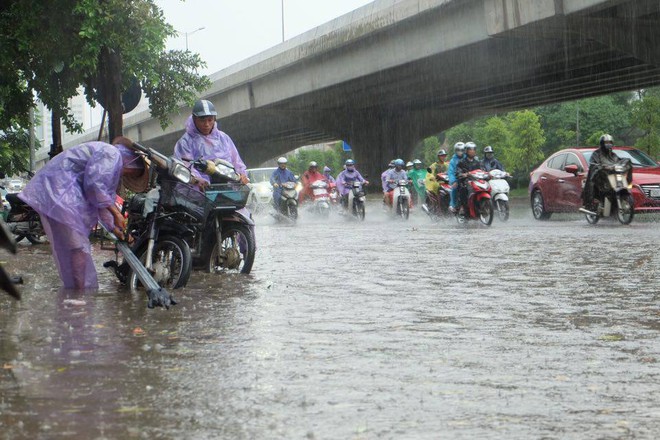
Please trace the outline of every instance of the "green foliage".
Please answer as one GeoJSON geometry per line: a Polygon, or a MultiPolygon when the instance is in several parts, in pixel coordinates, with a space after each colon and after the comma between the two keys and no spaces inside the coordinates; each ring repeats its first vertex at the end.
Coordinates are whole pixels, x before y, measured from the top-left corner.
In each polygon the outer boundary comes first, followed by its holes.
{"type": "Polygon", "coordinates": [[[509,117],[510,125],[509,129],[511,142],[510,147],[504,151],[504,158],[510,172],[515,172],[527,174],[535,166],[545,158],[544,154],[541,148],[546,141],[543,130],[540,123],[540,119],[538,115],[532,111],[527,110],[512,113],[509,117]]]}
{"type": "Polygon", "coordinates": [[[632,103],[631,122],[644,133],[637,139],[635,146],[645,151],[652,157],[657,157],[660,153],[660,90],[656,89],[644,92],[640,92],[639,97],[632,103]]]}
{"type": "Polygon", "coordinates": [[[18,123],[14,122],[10,126],[0,133],[0,171],[10,176],[29,171],[29,132],[25,129],[21,128],[18,123]]]}
{"type": "MultiPolygon", "coordinates": [[[[198,92],[209,86],[209,80],[197,73],[204,64],[197,54],[177,51],[165,52],[165,39],[176,34],[172,26],[166,23],[162,12],[153,0],[10,0],[0,5],[0,105],[0,129],[10,126],[7,113],[14,114],[22,123],[27,121],[27,110],[32,102],[31,89],[49,107],[63,115],[63,122],[69,131],[77,131],[81,126],[73,119],[68,100],[77,94],[80,86],[84,86],[88,101],[93,104],[96,95],[110,77],[117,77],[125,90],[133,78],[138,78],[149,100],[152,113],[164,126],[168,124],[167,114],[183,102],[192,103],[198,92]],[[101,72],[101,58],[104,53],[119,55],[121,72],[101,72]]],[[[121,114],[113,115],[121,120],[121,114]]]]}
{"type": "MultiPolygon", "coordinates": [[[[326,165],[332,169],[331,175],[336,176],[343,170],[344,161],[352,157],[352,153],[343,151],[341,140],[335,144],[331,150],[300,150],[287,157],[288,161],[288,168],[298,176],[308,169],[309,162],[314,161],[318,163],[320,173],[326,165]]],[[[356,165],[359,170],[359,164],[356,164],[356,165]]]]}

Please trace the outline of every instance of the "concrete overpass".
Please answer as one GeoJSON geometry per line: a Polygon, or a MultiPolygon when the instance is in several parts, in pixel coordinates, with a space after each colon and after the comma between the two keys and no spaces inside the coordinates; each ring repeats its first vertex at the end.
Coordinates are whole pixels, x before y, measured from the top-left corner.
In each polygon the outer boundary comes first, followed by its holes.
{"type": "MultiPolygon", "coordinates": [[[[378,0],[211,76],[213,86],[203,95],[214,102],[219,112],[221,128],[234,139],[249,167],[302,145],[344,138],[352,145],[361,169],[373,174],[394,157],[407,157],[418,140],[477,116],[660,84],[660,1],[651,0],[378,0]]],[[[190,110],[186,107],[172,117],[173,123],[165,131],[146,112],[125,120],[125,134],[169,153],[182,133],[183,123],[190,110]]]]}

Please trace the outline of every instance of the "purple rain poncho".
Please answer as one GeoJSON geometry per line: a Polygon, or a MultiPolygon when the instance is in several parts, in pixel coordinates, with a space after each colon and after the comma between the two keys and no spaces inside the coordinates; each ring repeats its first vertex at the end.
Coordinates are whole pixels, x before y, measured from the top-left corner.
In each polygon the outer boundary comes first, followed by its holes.
{"type": "Polygon", "coordinates": [[[106,208],[114,203],[122,171],[122,155],[119,148],[103,142],[88,142],[69,149],[56,156],[30,180],[19,196],[24,201],[39,213],[46,232],[50,240],[54,258],[65,288],[86,289],[98,288],[97,276],[91,255],[91,248],[88,235],[100,218],[106,227],[112,228],[114,224],[112,216],[106,208]]]}
{"type": "MultiPolygon", "coordinates": [[[[174,149],[174,156],[180,159],[189,161],[201,159],[209,160],[220,159],[226,160],[234,166],[235,170],[238,174],[245,174],[246,167],[239,154],[232,140],[228,135],[217,128],[217,122],[209,135],[203,136],[195,126],[192,115],[187,119],[185,128],[186,132],[177,142],[174,149]]],[[[208,182],[209,180],[208,176],[194,172],[195,176],[201,177],[208,182]]]]}
{"type": "Polygon", "coordinates": [[[355,181],[365,182],[365,179],[361,175],[356,169],[348,170],[350,169],[346,169],[337,176],[336,183],[339,194],[343,196],[347,195],[350,190],[350,185],[355,181]],[[346,182],[348,186],[344,184],[346,182]]]}

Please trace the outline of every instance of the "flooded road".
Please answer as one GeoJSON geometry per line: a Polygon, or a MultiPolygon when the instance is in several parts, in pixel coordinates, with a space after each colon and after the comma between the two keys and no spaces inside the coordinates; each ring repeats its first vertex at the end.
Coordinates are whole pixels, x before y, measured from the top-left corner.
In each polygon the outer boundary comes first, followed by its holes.
{"type": "MultiPolygon", "coordinates": [[[[434,224],[418,212],[407,222],[389,220],[376,204],[368,205],[366,222],[358,223],[334,216],[326,222],[305,216],[293,227],[277,224],[268,216],[258,217],[258,253],[251,276],[218,277],[195,272],[188,287],[176,293],[180,304],[169,310],[148,310],[144,297],[120,290],[111,273],[101,272],[102,288],[93,294],[58,291],[59,281],[47,247],[21,245],[18,259],[1,253],[9,271],[24,275],[23,302],[0,297],[0,431],[5,438],[93,438],[370,439],[503,438],[512,439],[655,438],[660,430],[660,316],[658,279],[660,228],[640,215],[628,228],[607,221],[593,227],[576,215],[536,223],[527,208],[515,212],[508,224],[495,219],[492,227],[460,226],[451,221],[434,224]]],[[[98,251],[96,256],[98,268],[112,253],[98,251]]]]}

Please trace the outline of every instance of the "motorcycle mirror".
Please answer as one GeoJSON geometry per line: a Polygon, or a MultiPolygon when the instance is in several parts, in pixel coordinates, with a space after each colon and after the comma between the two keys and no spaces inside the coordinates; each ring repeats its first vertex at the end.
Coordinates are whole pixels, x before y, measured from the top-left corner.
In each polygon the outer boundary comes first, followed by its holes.
{"type": "Polygon", "coordinates": [[[426,169],[428,173],[432,173],[432,171],[430,167],[426,167],[428,168],[426,169]]]}

